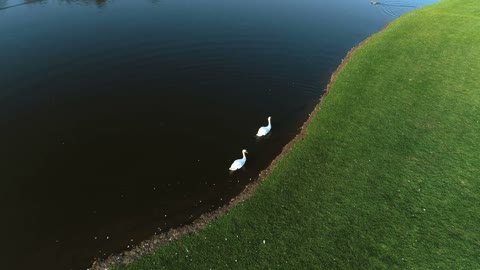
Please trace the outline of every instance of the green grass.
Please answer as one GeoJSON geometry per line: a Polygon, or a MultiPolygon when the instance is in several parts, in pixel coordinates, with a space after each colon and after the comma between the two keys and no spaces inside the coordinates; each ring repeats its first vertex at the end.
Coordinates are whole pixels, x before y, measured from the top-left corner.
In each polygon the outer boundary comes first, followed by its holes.
{"type": "Polygon", "coordinates": [[[480,4],[475,0],[447,0],[403,16],[357,51],[338,78],[321,109],[307,129],[307,137],[298,143],[261,185],[252,197],[211,224],[197,235],[191,235],[162,247],[153,255],[144,257],[128,267],[118,265],[117,269],[320,269],[480,269],[480,4]]]}

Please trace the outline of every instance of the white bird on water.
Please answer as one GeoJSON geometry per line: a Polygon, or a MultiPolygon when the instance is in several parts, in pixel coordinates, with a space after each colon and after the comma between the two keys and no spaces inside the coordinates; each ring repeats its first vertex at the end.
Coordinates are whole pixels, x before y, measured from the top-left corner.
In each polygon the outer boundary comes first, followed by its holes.
{"type": "Polygon", "coordinates": [[[259,137],[267,135],[270,132],[271,128],[271,118],[269,115],[268,120],[268,124],[269,125],[260,127],[256,135],[257,136],[259,137]]]}
{"type": "Polygon", "coordinates": [[[230,171],[234,171],[239,169],[243,167],[246,162],[246,155],[244,154],[248,153],[246,149],[242,150],[243,157],[242,159],[238,159],[234,161],[231,165],[229,169],[230,171]]]}

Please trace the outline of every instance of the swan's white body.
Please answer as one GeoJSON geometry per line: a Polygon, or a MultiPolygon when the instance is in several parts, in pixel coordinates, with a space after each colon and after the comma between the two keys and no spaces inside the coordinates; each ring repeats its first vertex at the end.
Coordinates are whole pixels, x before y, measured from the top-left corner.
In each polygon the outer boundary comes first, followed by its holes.
{"type": "Polygon", "coordinates": [[[244,154],[248,153],[246,150],[242,150],[243,157],[242,159],[238,159],[234,161],[231,165],[229,169],[230,171],[234,171],[239,169],[243,167],[246,162],[246,155],[244,154]]]}
{"type": "Polygon", "coordinates": [[[257,136],[259,137],[267,135],[270,132],[271,128],[271,117],[268,117],[268,124],[269,125],[260,127],[256,135],[257,136]]]}

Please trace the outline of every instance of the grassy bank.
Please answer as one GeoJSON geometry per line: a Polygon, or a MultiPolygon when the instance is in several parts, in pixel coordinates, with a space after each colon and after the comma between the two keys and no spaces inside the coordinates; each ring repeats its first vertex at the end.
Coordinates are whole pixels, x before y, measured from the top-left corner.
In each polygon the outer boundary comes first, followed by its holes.
{"type": "Polygon", "coordinates": [[[398,268],[405,269],[480,269],[480,118],[480,6],[476,0],[446,0],[440,3],[403,16],[358,49],[338,77],[320,110],[307,128],[307,134],[279,164],[260,186],[252,197],[209,225],[205,230],[162,247],[154,254],[143,258],[128,266],[118,266],[117,269],[269,269],[273,268],[294,269],[398,268]]]}

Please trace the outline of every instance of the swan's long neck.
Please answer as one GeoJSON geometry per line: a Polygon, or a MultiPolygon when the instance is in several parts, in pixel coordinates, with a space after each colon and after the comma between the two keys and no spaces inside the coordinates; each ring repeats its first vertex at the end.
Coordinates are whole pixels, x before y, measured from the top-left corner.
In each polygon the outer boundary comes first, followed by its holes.
{"type": "Polygon", "coordinates": [[[272,119],[268,118],[268,127],[271,127],[271,120],[272,119]]]}
{"type": "Polygon", "coordinates": [[[246,160],[246,156],[244,151],[242,152],[243,156],[243,160],[246,160]]]}

